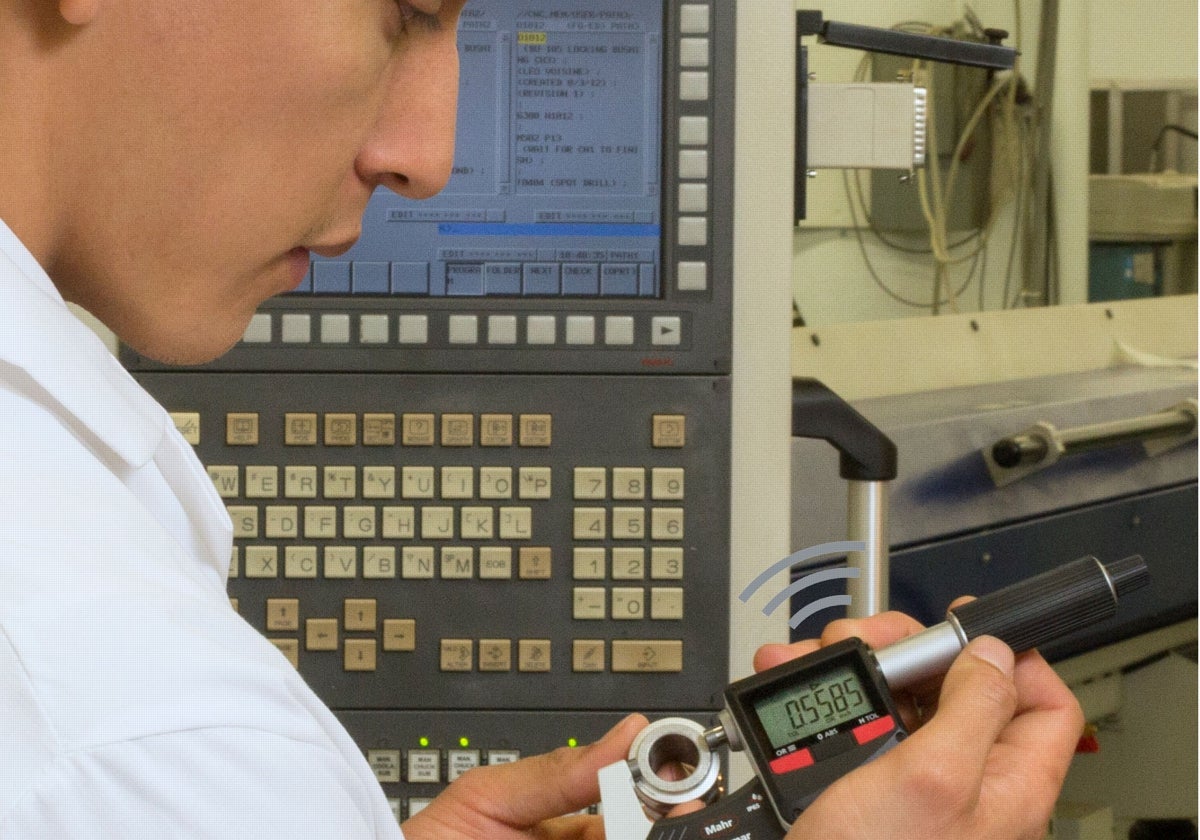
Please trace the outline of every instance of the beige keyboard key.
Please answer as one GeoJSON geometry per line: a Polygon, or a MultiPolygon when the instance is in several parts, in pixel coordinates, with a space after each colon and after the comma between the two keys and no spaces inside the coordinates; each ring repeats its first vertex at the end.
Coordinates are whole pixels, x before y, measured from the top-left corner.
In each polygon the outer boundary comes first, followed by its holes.
{"type": "Polygon", "coordinates": [[[440,647],[440,669],[444,672],[465,672],[472,671],[474,667],[474,641],[467,639],[442,639],[440,647]]]}
{"type": "Polygon", "coordinates": [[[170,417],[177,430],[190,445],[196,446],[200,444],[201,415],[197,412],[171,412],[170,417]]]}
{"type": "Polygon", "coordinates": [[[239,467],[230,465],[207,466],[207,473],[218,493],[221,498],[237,498],[240,494],[239,467]]]}
{"type": "Polygon", "coordinates": [[[606,668],[606,657],[605,642],[601,640],[578,640],[573,640],[572,657],[572,667],[575,672],[603,672],[606,668]]]}
{"type": "Polygon", "coordinates": [[[374,672],[377,667],[377,639],[347,639],[344,644],[344,670],[348,672],[374,672]]]}
{"type": "Polygon", "coordinates": [[[519,577],[523,580],[549,580],[552,576],[552,551],[550,547],[532,547],[527,546],[519,548],[519,577]]]}
{"type": "Polygon", "coordinates": [[[344,604],[344,627],[345,631],[362,632],[375,632],[377,624],[377,599],[345,599],[344,604]]]}
{"type": "Polygon", "coordinates": [[[393,446],[396,441],[396,415],[388,413],[368,413],[363,415],[363,446],[393,446]]]}
{"type": "Polygon", "coordinates": [[[277,498],[279,494],[278,467],[274,466],[255,466],[247,465],[246,470],[246,490],[245,494],[247,498],[277,498]]]}
{"type": "Polygon", "coordinates": [[[339,646],[339,633],[337,620],[332,618],[314,618],[305,620],[305,649],[311,651],[337,651],[339,646]]]}
{"type": "Polygon", "coordinates": [[[299,631],[299,599],[287,599],[271,598],[266,600],[266,630],[271,631],[299,631]]]}
{"type": "Polygon", "coordinates": [[[677,673],[683,671],[682,640],[613,640],[612,645],[612,671],[620,673],[677,673]]]}
{"type": "Polygon", "coordinates": [[[444,414],[441,419],[441,446],[446,447],[470,447],[474,445],[474,416],[470,414],[444,414]]]}
{"type": "Polygon", "coordinates": [[[259,415],[255,413],[229,413],[226,417],[226,444],[233,446],[256,446],[259,442],[259,415]]]}
{"type": "Polygon", "coordinates": [[[337,413],[325,414],[324,421],[324,442],[326,446],[347,447],[354,447],[357,443],[357,418],[356,414],[337,413]]]}
{"type": "Polygon", "coordinates": [[[513,444],[513,416],[508,414],[482,414],[480,418],[480,445],[484,447],[507,447],[513,444]]]}
{"type": "Polygon", "coordinates": [[[318,416],[314,413],[289,413],[285,415],[284,440],[286,446],[315,446],[318,442],[318,416]]]}
{"type": "Polygon", "coordinates": [[[551,668],[551,641],[543,639],[523,639],[518,642],[518,670],[522,672],[548,672],[551,668]]]}
{"type": "Polygon", "coordinates": [[[510,671],[512,667],[512,644],[510,639],[480,639],[479,644],[479,670],[487,672],[499,672],[510,671]]]}
{"type": "Polygon", "coordinates": [[[385,619],[383,623],[383,648],[385,652],[410,652],[415,650],[415,619],[385,619]]]}

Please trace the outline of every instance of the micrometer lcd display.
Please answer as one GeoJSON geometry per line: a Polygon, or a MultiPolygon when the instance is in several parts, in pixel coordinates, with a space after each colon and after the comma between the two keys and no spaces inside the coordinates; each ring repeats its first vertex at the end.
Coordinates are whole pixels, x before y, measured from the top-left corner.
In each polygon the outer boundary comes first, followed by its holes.
{"type": "Polygon", "coordinates": [[[787,687],[754,703],[754,710],[777,756],[785,755],[795,745],[875,711],[861,679],[852,666],[846,665],[834,669],[800,685],[787,687]]]}
{"type": "Polygon", "coordinates": [[[730,685],[726,690],[728,724],[735,727],[775,813],[788,826],[828,785],[902,740],[908,735],[870,649],[860,640],[852,637],[730,685]]]}

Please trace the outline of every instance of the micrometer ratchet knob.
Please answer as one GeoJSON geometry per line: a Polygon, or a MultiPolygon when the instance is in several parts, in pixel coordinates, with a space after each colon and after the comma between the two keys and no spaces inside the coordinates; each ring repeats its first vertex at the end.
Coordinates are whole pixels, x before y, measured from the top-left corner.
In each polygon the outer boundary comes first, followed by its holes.
{"type": "Polygon", "coordinates": [[[979,635],[992,635],[1002,640],[1018,653],[1038,647],[1115,615],[1118,599],[1148,584],[1150,575],[1142,557],[1133,556],[1107,564],[1088,556],[949,610],[945,621],[875,652],[876,661],[885,680],[893,691],[913,686],[928,678],[943,675],[962,648],[979,635]]]}
{"type": "Polygon", "coordinates": [[[1088,556],[950,610],[948,616],[956,621],[966,641],[985,635],[997,637],[1018,653],[1037,647],[1114,616],[1119,598],[1149,583],[1149,572],[1141,557],[1133,556],[1105,565],[1094,557],[1088,556]]]}

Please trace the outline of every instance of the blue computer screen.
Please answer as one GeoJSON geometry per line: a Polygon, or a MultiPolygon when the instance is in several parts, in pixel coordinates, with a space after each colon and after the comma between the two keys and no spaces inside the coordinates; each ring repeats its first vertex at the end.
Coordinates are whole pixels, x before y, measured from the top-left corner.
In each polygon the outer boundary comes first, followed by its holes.
{"type": "Polygon", "coordinates": [[[335,259],[314,258],[310,275],[296,294],[443,297],[659,297],[661,286],[663,79],[663,0],[633,3],[622,0],[473,0],[463,11],[459,35],[461,74],[457,143],[452,177],[442,194],[423,202],[404,199],[382,189],[373,196],[366,211],[362,239],[350,252],[335,259]]]}

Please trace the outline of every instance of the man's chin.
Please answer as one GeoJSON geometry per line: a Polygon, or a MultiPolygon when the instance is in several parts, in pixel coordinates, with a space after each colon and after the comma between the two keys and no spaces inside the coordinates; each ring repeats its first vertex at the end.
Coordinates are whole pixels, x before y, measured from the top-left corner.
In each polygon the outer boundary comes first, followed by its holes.
{"type": "Polygon", "coordinates": [[[128,347],[144,358],[170,366],[200,366],[216,360],[233,348],[244,333],[245,325],[233,335],[216,329],[214,324],[188,334],[175,333],[166,335],[154,333],[148,334],[138,333],[127,337],[119,336],[128,347]]]}

